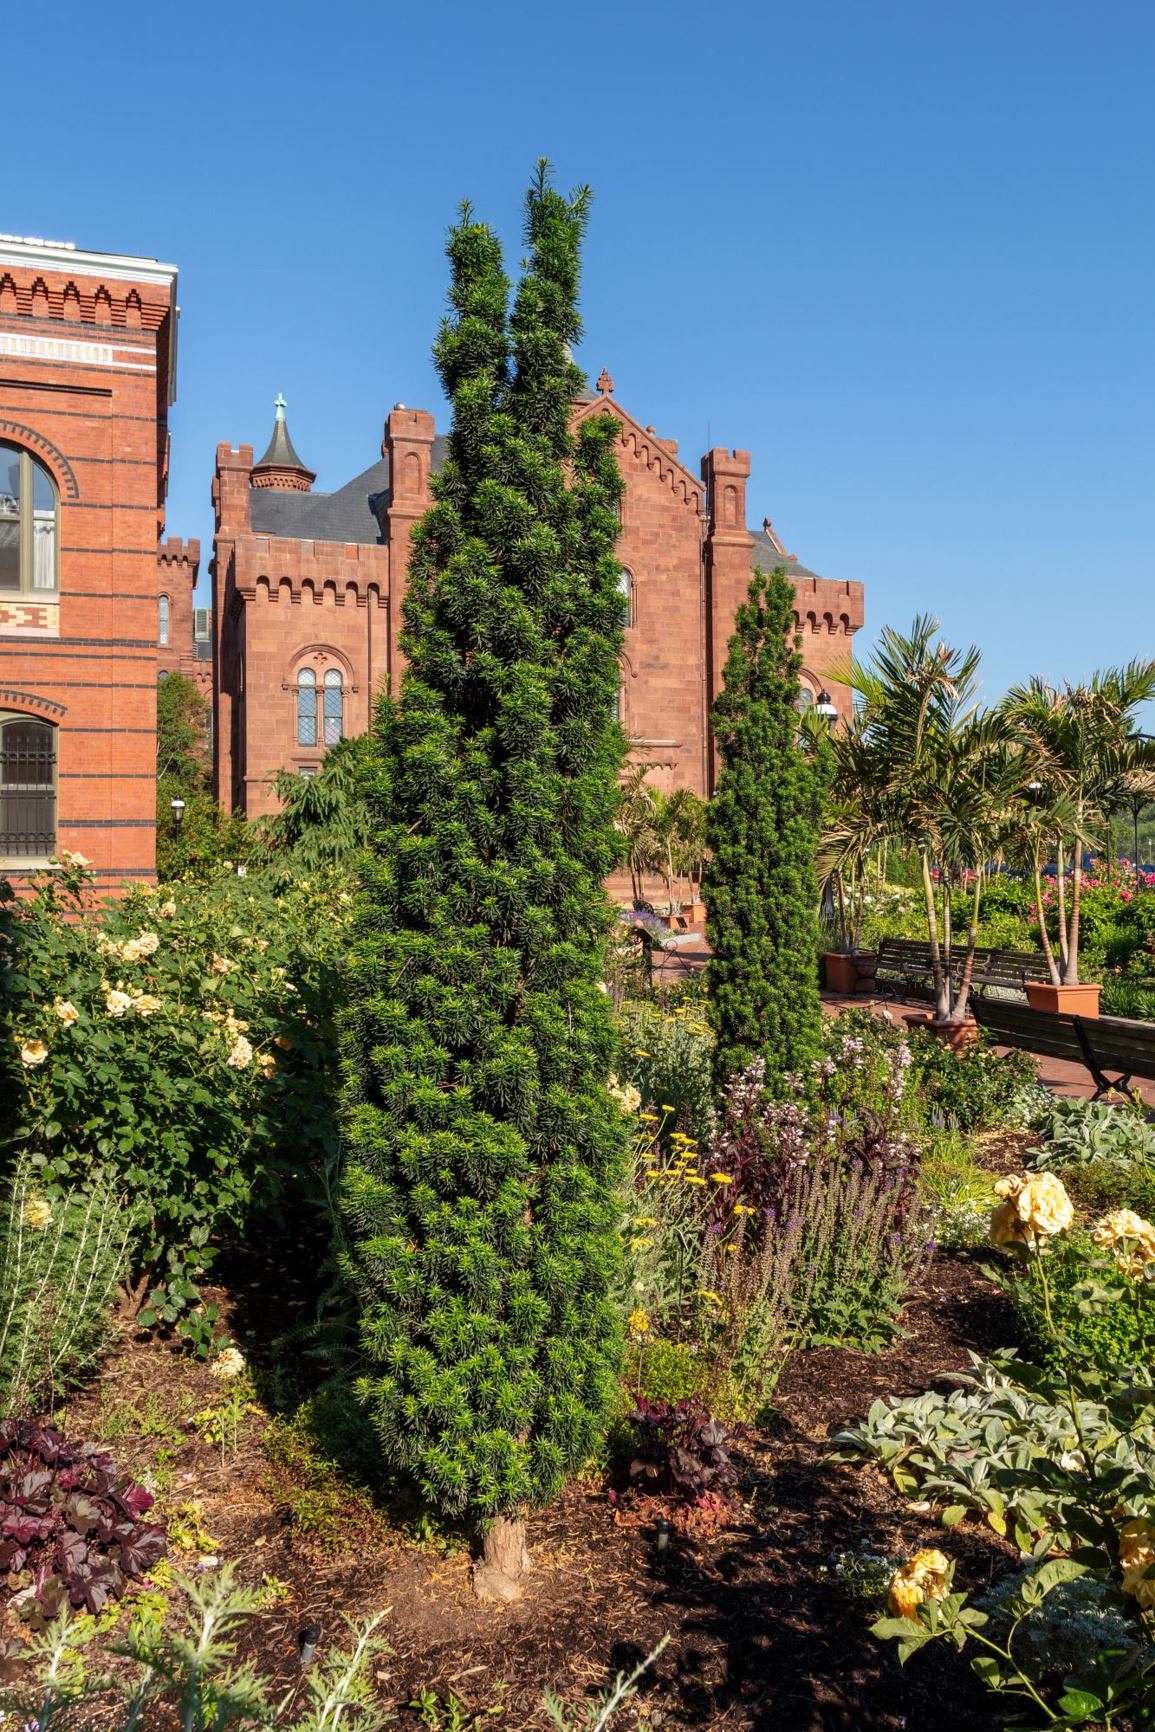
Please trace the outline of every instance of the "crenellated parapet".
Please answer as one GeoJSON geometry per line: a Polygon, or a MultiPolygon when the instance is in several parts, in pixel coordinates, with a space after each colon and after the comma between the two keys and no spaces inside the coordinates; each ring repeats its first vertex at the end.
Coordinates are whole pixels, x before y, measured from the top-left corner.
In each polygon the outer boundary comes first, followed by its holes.
{"type": "Polygon", "coordinates": [[[795,628],[804,634],[847,637],[862,628],[865,619],[864,591],[861,583],[810,577],[796,577],[792,579],[795,592],[795,628]]]}
{"type": "Polygon", "coordinates": [[[257,603],[283,607],[298,606],[324,608],[364,607],[371,602],[379,606],[389,590],[389,547],[382,545],[349,543],[337,544],[252,534],[237,544],[233,565],[233,585],[238,594],[257,603]]]}

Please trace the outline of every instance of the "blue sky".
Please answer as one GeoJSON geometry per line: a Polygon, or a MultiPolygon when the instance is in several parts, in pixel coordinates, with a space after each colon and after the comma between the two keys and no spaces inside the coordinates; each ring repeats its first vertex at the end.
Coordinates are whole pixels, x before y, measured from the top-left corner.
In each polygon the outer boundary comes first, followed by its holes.
{"type": "Polygon", "coordinates": [[[880,626],[933,610],[951,637],[983,645],[989,695],[1033,671],[1066,678],[1155,649],[1155,546],[1150,499],[1155,449],[1155,228],[1153,214],[1155,8],[1125,0],[1099,9],[1063,0],[980,0],[963,8],[916,0],[821,0],[640,8],[589,0],[585,5],[312,3],[146,7],[131,0],[110,14],[66,1],[53,12],[50,68],[34,8],[5,19],[6,60],[41,70],[5,87],[7,163],[0,229],[162,257],[181,266],[181,359],[168,530],[210,541],[209,492],[216,441],[265,443],[277,391],[285,392],[294,442],[325,488],[341,484],[377,457],[383,420],[394,401],[443,409],[428,353],[445,292],[444,229],[463,195],[500,229],[517,264],[520,196],[534,159],[548,154],[566,185],[589,181],[596,198],[584,265],[585,370],[611,369],[620,401],[696,461],[709,442],[751,449],[750,523],[770,514],[785,543],[817,572],[867,583],[866,647],[880,626]]]}

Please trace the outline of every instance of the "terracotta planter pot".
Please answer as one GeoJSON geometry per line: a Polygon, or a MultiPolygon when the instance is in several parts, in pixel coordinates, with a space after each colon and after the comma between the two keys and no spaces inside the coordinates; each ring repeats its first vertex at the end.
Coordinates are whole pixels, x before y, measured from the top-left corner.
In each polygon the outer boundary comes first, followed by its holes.
{"type": "Polygon", "coordinates": [[[875,951],[843,952],[824,952],[825,977],[827,990],[841,996],[852,996],[869,985],[877,955],[875,951]]]}
{"type": "Polygon", "coordinates": [[[1099,1019],[1099,1000],[1101,988],[1100,984],[1054,985],[1048,982],[1027,982],[1025,986],[1028,1004],[1034,1009],[1078,1016],[1088,1019],[1099,1019]]]}
{"type": "Polygon", "coordinates": [[[910,1029],[923,1028],[947,1044],[955,1051],[960,1051],[978,1040],[980,1032],[978,1023],[969,1016],[962,1022],[936,1018],[928,1013],[906,1013],[903,1017],[904,1022],[910,1029]]]}

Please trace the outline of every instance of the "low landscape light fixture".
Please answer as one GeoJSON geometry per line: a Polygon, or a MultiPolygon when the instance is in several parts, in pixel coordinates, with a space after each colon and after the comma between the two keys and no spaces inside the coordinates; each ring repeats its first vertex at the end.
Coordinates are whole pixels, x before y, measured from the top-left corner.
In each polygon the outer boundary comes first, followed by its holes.
{"type": "Polygon", "coordinates": [[[303,1668],[311,1664],[315,1657],[316,1649],[321,1637],[321,1627],[318,1623],[308,1624],[301,1632],[299,1639],[299,1647],[300,1663],[303,1668]]]}
{"type": "Polygon", "coordinates": [[[670,1536],[670,1524],[668,1519],[662,1518],[658,1520],[655,1548],[655,1557],[658,1564],[663,1564],[668,1560],[670,1536]]]}
{"type": "Polygon", "coordinates": [[[818,693],[814,708],[816,714],[822,717],[829,722],[837,720],[838,712],[828,691],[824,689],[818,693]]]}
{"type": "Polygon", "coordinates": [[[179,840],[186,804],[184,800],[179,798],[172,798],[171,807],[173,817],[174,835],[179,840]]]}

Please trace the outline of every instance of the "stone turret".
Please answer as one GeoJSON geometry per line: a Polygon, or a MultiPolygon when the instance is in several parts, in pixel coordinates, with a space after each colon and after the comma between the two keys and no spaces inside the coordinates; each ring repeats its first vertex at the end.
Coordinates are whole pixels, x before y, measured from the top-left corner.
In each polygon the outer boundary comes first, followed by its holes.
{"type": "Polygon", "coordinates": [[[254,488],[309,492],[316,477],[315,473],[308,470],[296,452],[289,433],[285,416],[286,401],[279,393],[275,401],[275,419],[272,437],[263,457],[253,466],[250,485],[254,488]]]}

